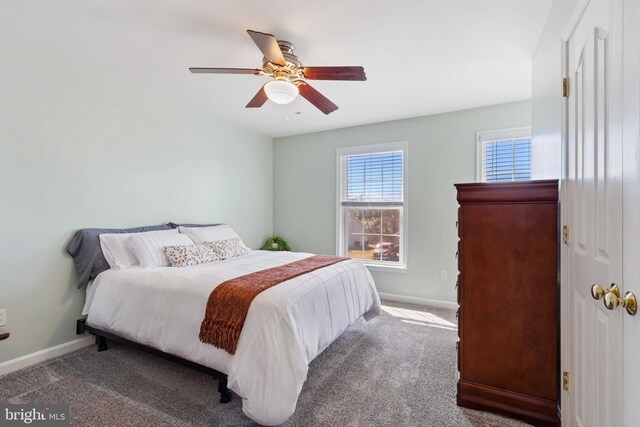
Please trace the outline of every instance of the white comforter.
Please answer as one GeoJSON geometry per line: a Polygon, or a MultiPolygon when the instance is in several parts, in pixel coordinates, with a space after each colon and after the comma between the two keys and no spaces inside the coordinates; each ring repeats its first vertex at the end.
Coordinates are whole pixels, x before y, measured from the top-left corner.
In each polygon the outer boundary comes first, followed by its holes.
{"type": "Polygon", "coordinates": [[[258,423],[265,425],[281,424],[293,414],[299,393],[306,378],[309,363],[359,317],[380,314],[380,301],[371,275],[359,261],[351,260],[325,267],[282,283],[259,294],[251,304],[240,338],[236,354],[232,356],[220,349],[200,342],[198,336],[209,294],[219,284],[232,278],[299,260],[312,255],[303,253],[255,251],[247,255],[220,262],[184,268],[162,268],[147,270],[137,267],[103,272],[95,280],[88,294],[85,310],[88,314],[87,323],[94,327],[184,358],[228,374],[229,388],[242,397],[244,413],[258,423]]]}

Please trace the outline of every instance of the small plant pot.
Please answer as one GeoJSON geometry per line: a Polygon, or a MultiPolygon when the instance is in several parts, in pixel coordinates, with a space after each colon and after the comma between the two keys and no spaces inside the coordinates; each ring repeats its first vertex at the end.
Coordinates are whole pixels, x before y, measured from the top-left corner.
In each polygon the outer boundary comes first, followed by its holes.
{"type": "Polygon", "coordinates": [[[276,235],[274,235],[267,238],[261,250],[272,251],[289,251],[291,250],[289,246],[283,238],[276,235]]]}

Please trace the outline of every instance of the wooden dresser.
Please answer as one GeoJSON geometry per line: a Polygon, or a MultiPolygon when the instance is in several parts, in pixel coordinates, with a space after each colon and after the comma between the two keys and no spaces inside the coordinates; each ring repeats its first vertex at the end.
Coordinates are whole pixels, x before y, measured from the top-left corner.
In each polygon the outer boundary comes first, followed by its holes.
{"type": "Polygon", "coordinates": [[[558,425],[559,352],[558,219],[558,180],[508,183],[484,183],[456,184],[459,206],[458,217],[458,261],[460,273],[458,277],[459,327],[458,366],[460,375],[458,384],[457,403],[461,406],[498,412],[522,418],[537,425],[558,425]]]}

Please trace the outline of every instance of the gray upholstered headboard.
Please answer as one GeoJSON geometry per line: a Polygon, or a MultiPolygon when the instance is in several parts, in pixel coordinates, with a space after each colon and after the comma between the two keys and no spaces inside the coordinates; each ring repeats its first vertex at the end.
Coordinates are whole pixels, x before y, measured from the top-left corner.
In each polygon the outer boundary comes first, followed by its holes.
{"type": "Polygon", "coordinates": [[[102,252],[100,245],[99,234],[131,233],[158,230],[169,229],[173,228],[168,224],[138,227],[127,229],[115,229],[91,228],[78,230],[65,249],[74,259],[79,276],[78,288],[85,286],[89,281],[93,279],[101,272],[109,269],[109,266],[102,252]]]}
{"type": "Polygon", "coordinates": [[[171,222],[161,225],[137,227],[126,229],[118,229],[90,228],[78,230],[65,249],[74,259],[79,276],[78,288],[85,286],[89,281],[94,279],[100,273],[110,268],[102,252],[100,245],[99,234],[132,233],[176,228],[179,226],[200,227],[220,224],[178,224],[171,222]]]}

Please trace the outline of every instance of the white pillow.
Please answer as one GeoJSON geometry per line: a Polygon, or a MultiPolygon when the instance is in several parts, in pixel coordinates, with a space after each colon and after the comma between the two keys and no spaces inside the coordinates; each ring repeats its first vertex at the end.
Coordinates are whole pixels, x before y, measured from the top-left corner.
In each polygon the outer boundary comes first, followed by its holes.
{"type": "Polygon", "coordinates": [[[117,234],[99,234],[100,245],[104,256],[111,269],[120,269],[129,267],[138,264],[138,261],[126,243],[128,238],[135,233],[121,233],[117,234]]]}
{"type": "Polygon", "coordinates": [[[181,234],[175,229],[170,230],[162,230],[136,233],[132,233],[127,240],[127,244],[142,267],[147,268],[165,267],[170,264],[165,254],[165,246],[188,245],[193,245],[193,241],[185,234],[181,234]]]}
{"type": "Polygon", "coordinates": [[[197,244],[204,244],[204,242],[213,242],[223,240],[227,240],[236,238],[241,239],[232,228],[224,224],[222,225],[204,227],[179,227],[178,229],[180,233],[187,235],[197,244]]]}

